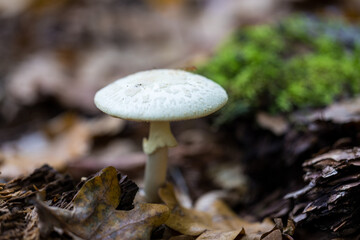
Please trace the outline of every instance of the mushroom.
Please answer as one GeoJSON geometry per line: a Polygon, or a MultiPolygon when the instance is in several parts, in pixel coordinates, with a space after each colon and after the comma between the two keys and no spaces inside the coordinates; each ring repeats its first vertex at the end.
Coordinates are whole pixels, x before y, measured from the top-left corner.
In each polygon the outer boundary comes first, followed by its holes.
{"type": "Polygon", "coordinates": [[[148,156],[148,160],[146,164],[144,187],[145,197],[148,202],[157,202],[159,199],[157,191],[165,182],[166,178],[168,147],[175,147],[177,143],[170,129],[170,121],[175,121],[193,119],[209,115],[224,106],[228,99],[227,93],[220,85],[202,76],[180,70],[159,69],[139,72],[120,79],[112,83],[98,91],[95,96],[95,104],[102,111],[110,115],[115,117],[129,120],[150,122],[149,139],[143,138],[143,150],[148,156]]]}

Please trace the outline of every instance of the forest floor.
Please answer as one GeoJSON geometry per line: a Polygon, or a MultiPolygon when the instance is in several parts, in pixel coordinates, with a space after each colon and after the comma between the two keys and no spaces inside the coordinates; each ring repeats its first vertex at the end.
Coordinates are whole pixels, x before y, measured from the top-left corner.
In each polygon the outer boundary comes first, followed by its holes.
{"type": "Polygon", "coordinates": [[[102,5],[81,0],[52,4],[34,0],[30,5],[1,6],[0,35],[1,43],[0,78],[0,239],[266,239],[360,239],[360,196],[360,98],[356,96],[347,97],[322,107],[296,110],[283,114],[273,114],[260,109],[238,116],[221,125],[216,124],[217,115],[195,120],[175,122],[171,126],[179,145],[169,150],[168,184],[159,190],[160,204],[145,203],[141,195],[144,169],[147,159],[141,148],[142,139],[148,135],[148,124],[115,119],[101,114],[93,105],[93,96],[98,89],[117,78],[141,70],[155,68],[179,68],[191,71],[199,64],[207,61],[214,53],[214,48],[232,31],[244,25],[273,22],[292,12],[304,12],[324,16],[342,17],[357,22],[360,9],[354,5],[333,1],[328,4],[317,4],[307,1],[280,3],[274,0],[247,6],[251,15],[233,0],[223,5],[193,3],[197,1],[175,1],[175,5],[160,1],[136,1],[117,4],[114,0],[102,5]],[[222,21],[213,21],[214,16],[222,21]]]}

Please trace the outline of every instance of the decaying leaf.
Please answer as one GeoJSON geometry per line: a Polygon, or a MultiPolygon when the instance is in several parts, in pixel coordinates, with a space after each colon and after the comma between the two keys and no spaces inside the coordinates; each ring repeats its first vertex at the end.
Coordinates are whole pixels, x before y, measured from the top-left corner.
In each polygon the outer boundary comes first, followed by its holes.
{"type": "Polygon", "coordinates": [[[183,234],[194,236],[198,236],[198,239],[235,239],[243,234],[245,239],[260,239],[262,234],[269,231],[274,228],[274,224],[270,220],[266,220],[262,223],[251,223],[238,217],[235,213],[230,210],[223,201],[216,199],[212,201],[201,201],[201,204],[196,204],[196,209],[191,209],[181,206],[176,197],[172,186],[169,184],[159,190],[160,197],[170,209],[170,215],[165,224],[169,227],[183,234]]]}
{"type": "Polygon", "coordinates": [[[38,200],[36,204],[40,218],[41,223],[45,234],[47,229],[51,229],[54,226],[61,229],[71,235],[84,239],[150,239],[150,235],[153,228],[160,225],[165,222],[169,215],[169,211],[168,207],[158,204],[137,204],[134,209],[129,211],[117,210],[116,209],[120,202],[121,190],[118,181],[116,168],[108,167],[103,170],[85,183],[73,199],[71,210],[48,206],[45,202],[38,200]]]}

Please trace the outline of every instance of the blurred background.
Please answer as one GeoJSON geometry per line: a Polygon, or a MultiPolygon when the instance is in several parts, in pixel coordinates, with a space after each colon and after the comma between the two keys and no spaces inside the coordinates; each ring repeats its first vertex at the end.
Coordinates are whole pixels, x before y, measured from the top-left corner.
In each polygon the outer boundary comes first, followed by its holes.
{"type": "Polygon", "coordinates": [[[359,49],[360,33],[358,23],[360,15],[360,1],[250,0],[0,0],[0,180],[5,181],[31,172],[36,168],[46,163],[61,171],[67,171],[77,180],[111,164],[141,184],[146,157],[142,152],[141,143],[148,131],[146,123],[127,122],[106,116],[97,110],[93,102],[95,91],[119,78],[138,71],[157,68],[176,68],[202,74],[226,87],[230,97],[228,106],[218,114],[204,119],[174,123],[173,130],[180,146],[171,150],[169,177],[188,195],[195,198],[212,189],[232,189],[235,193],[234,202],[243,204],[275,191],[279,187],[289,186],[291,182],[298,183],[302,176],[301,165],[297,160],[305,145],[316,141],[306,139],[285,157],[281,149],[286,142],[291,142],[289,115],[297,111],[327,106],[333,102],[355,96],[360,92],[359,49]]]}

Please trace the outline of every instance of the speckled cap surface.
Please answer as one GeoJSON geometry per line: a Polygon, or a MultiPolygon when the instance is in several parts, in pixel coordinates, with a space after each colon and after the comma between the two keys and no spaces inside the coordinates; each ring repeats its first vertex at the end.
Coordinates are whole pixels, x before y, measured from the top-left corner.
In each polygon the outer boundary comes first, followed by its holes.
{"type": "Polygon", "coordinates": [[[169,121],[184,120],[202,117],[211,114],[224,106],[228,99],[227,93],[220,85],[202,76],[184,71],[180,70],[159,69],[146,71],[136,73],[120,79],[112,83],[98,91],[95,96],[95,105],[102,111],[108,114],[119,118],[138,121],[169,121]]]}

